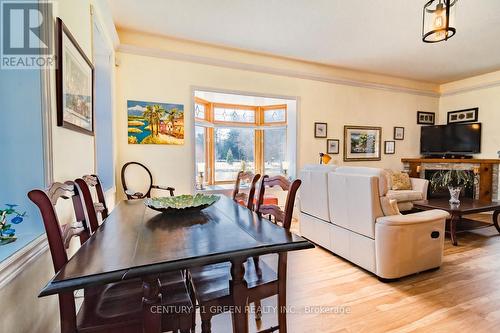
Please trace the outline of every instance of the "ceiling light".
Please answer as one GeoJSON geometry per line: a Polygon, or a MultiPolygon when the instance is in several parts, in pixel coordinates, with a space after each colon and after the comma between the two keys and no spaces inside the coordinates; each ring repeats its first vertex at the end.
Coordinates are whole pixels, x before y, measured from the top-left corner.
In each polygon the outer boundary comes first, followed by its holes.
{"type": "Polygon", "coordinates": [[[433,43],[447,40],[456,34],[455,22],[455,13],[457,0],[429,0],[424,6],[423,13],[423,17],[422,40],[427,43],[433,43]]]}

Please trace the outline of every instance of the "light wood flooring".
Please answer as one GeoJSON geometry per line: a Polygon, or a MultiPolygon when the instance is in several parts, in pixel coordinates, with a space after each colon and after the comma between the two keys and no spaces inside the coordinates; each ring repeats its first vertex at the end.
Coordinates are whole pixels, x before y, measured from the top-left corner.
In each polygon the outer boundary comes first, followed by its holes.
{"type": "MultiPolygon", "coordinates": [[[[500,332],[500,236],[493,227],[463,234],[458,235],[459,247],[452,246],[448,237],[445,241],[445,252],[443,265],[439,270],[411,276],[392,283],[382,283],[373,275],[319,247],[309,250],[294,252],[289,255],[288,278],[288,307],[295,312],[288,315],[288,332],[371,332],[500,332]],[[327,311],[343,310],[349,313],[327,313],[327,311]],[[304,313],[311,310],[324,312],[322,313],[304,313]]],[[[231,317],[228,313],[213,318],[213,332],[230,332],[231,317]]],[[[259,329],[263,329],[276,324],[276,315],[272,313],[265,313],[259,329]]],[[[264,306],[274,307],[276,302],[273,297],[262,302],[264,306]]],[[[250,331],[255,332],[257,327],[252,314],[250,320],[250,331]]],[[[481,219],[490,221],[491,215],[477,215],[481,219]]]]}

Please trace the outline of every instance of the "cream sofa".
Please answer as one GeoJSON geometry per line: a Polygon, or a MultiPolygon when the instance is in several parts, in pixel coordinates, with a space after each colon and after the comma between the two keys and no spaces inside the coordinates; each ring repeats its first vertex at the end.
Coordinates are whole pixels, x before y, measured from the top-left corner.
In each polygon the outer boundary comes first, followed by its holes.
{"type": "Polygon", "coordinates": [[[413,201],[426,200],[427,198],[427,193],[429,184],[429,180],[418,178],[410,178],[412,190],[393,190],[391,175],[394,172],[386,169],[387,174],[388,190],[386,196],[391,199],[396,199],[398,207],[400,211],[408,211],[413,209],[413,201]]]}
{"type": "Polygon", "coordinates": [[[352,167],[342,167],[310,165],[305,167],[301,172],[302,185],[300,195],[300,229],[301,235],[336,254],[375,274],[382,279],[394,279],[441,266],[443,252],[445,220],[449,213],[439,210],[434,210],[406,215],[384,216],[380,200],[387,196],[389,189],[387,174],[383,169],[352,167]]]}

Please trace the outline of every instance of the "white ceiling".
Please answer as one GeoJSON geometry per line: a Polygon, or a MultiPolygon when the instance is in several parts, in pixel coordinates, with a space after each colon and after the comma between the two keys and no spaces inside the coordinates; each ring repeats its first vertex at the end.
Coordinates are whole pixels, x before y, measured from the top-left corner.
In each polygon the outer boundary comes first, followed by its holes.
{"type": "Polygon", "coordinates": [[[140,31],[241,49],[272,54],[359,70],[437,83],[447,82],[500,69],[500,0],[458,0],[456,22],[457,34],[448,41],[434,44],[426,44],[421,41],[422,9],[426,0],[108,0],[111,8],[116,26],[140,31]]]}

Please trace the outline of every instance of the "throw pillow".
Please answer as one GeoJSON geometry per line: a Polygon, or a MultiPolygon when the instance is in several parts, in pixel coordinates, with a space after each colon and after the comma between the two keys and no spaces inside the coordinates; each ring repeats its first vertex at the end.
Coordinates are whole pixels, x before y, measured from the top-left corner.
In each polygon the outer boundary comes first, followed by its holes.
{"type": "Polygon", "coordinates": [[[409,175],[407,173],[403,173],[399,172],[401,173],[394,173],[392,176],[392,189],[395,190],[412,190],[412,187],[409,175]]]}
{"type": "Polygon", "coordinates": [[[388,199],[390,198],[383,196],[385,197],[381,197],[381,205],[384,216],[402,215],[401,214],[397,204],[397,200],[393,199],[388,199]]]}

